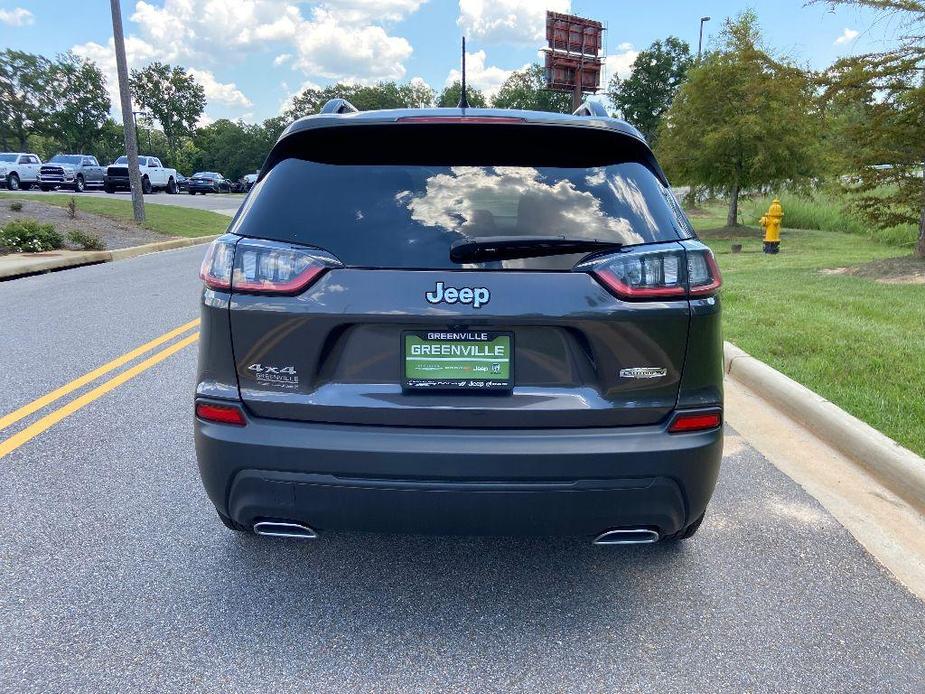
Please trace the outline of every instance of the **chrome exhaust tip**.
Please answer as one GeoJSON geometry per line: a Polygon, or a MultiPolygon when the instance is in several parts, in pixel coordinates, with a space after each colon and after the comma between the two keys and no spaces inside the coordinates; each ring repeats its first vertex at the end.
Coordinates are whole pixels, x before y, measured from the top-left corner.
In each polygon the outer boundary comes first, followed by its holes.
{"type": "Polygon", "coordinates": [[[275,537],[295,539],[316,539],[318,536],[316,532],[308,526],[299,523],[274,521],[259,521],[254,524],[253,529],[254,533],[261,536],[275,537]]]}
{"type": "Polygon", "coordinates": [[[603,532],[593,540],[593,544],[598,545],[618,545],[641,544],[649,544],[657,542],[661,537],[657,531],[649,529],[616,529],[603,532]]]}

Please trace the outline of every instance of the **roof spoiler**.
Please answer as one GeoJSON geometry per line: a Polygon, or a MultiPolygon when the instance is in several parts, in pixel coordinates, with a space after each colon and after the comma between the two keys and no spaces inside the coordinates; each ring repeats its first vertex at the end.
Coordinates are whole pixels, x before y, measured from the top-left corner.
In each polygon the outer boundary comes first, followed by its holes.
{"type": "Polygon", "coordinates": [[[358,112],[358,109],[348,101],[342,98],[334,98],[325,103],[320,112],[322,114],[343,114],[347,113],[358,112]]]}
{"type": "Polygon", "coordinates": [[[597,101],[588,100],[584,102],[574,111],[572,115],[579,116],[606,117],[610,117],[603,104],[597,101]]]}

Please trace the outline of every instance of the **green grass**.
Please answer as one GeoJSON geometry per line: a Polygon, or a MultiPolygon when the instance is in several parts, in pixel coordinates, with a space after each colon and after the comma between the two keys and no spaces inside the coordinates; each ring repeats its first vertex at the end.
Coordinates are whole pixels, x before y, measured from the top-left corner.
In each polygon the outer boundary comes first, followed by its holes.
{"type": "MultiPolygon", "coordinates": [[[[148,203],[145,207],[146,220],[143,226],[156,232],[171,236],[196,237],[222,233],[229,226],[230,218],[214,212],[183,207],[148,203]]],[[[111,218],[121,222],[133,223],[132,202],[125,200],[99,198],[87,196],[56,194],[44,194],[40,196],[5,193],[0,193],[0,199],[18,199],[49,204],[65,208],[72,197],[76,197],[78,210],[111,218]]]]}
{"type": "MultiPolygon", "coordinates": [[[[846,207],[846,199],[829,194],[818,192],[808,196],[801,196],[790,193],[784,193],[779,196],[784,212],[784,221],[787,227],[795,229],[836,231],[866,236],[889,245],[913,248],[917,237],[917,229],[913,224],[900,225],[884,229],[873,228],[867,221],[846,207]]],[[[771,203],[772,196],[743,201],[740,219],[746,223],[756,225],[771,203]]]]}
{"type": "MultiPolygon", "coordinates": [[[[859,235],[812,230],[783,230],[780,255],[762,254],[762,229],[754,229],[702,231],[702,238],[715,252],[724,277],[723,300],[725,338],[828,399],[919,454],[925,456],[925,400],[922,396],[925,382],[925,288],[920,284],[883,284],[867,278],[822,273],[821,269],[845,267],[904,254],[899,250],[859,235]],[[730,249],[732,243],[742,243],[742,252],[734,255],[730,249]]],[[[709,207],[709,215],[693,219],[700,231],[720,226],[725,222],[725,208],[709,207]]]]}

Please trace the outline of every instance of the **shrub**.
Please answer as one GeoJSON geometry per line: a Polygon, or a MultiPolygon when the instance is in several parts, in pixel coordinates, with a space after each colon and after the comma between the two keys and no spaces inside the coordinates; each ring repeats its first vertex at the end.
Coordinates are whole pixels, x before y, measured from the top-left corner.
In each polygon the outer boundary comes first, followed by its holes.
{"type": "Polygon", "coordinates": [[[91,250],[98,251],[105,250],[106,246],[101,238],[91,233],[83,232],[79,230],[73,230],[68,233],[68,239],[71,243],[80,247],[85,250],[91,250]]]}
{"type": "MultiPolygon", "coordinates": [[[[845,198],[820,191],[808,197],[786,192],[779,196],[784,213],[783,226],[789,229],[805,229],[842,232],[863,235],[888,245],[901,246],[913,245],[918,232],[913,225],[901,225],[884,229],[877,228],[850,209],[845,198]]],[[[755,225],[768,208],[772,198],[759,197],[751,201],[746,218],[751,217],[750,222],[755,225]]]]}
{"type": "Polygon", "coordinates": [[[14,212],[18,212],[22,210],[23,206],[22,202],[18,200],[15,200],[10,203],[10,210],[14,212]]]}
{"type": "Polygon", "coordinates": [[[77,202],[75,197],[71,197],[68,203],[67,208],[68,216],[72,219],[76,219],[77,215],[77,202]]]}
{"type": "Polygon", "coordinates": [[[8,222],[0,231],[0,246],[19,252],[38,252],[62,248],[64,244],[64,238],[57,232],[52,224],[43,224],[33,219],[22,219],[8,222]]]}

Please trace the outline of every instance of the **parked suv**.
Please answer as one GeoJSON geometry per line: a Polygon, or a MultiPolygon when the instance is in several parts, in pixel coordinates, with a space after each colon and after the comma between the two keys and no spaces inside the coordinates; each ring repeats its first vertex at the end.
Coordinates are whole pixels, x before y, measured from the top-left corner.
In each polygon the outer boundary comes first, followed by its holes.
{"type": "Polygon", "coordinates": [[[45,192],[57,187],[69,188],[77,192],[82,192],[87,188],[99,188],[103,186],[106,171],[99,164],[95,157],[81,154],[57,154],[48,162],[41,166],[39,176],[39,186],[45,192]]]}
{"type": "Polygon", "coordinates": [[[196,451],[204,487],[226,527],[266,535],[309,537],[328,530],[581,536],[602,545],[688,538],[700,525],[717,478],[722,452],[722,372],[718,268],[709,249],[698,241],[643,137],[633,128],[586,105],[574,115],[487,109],[396,110],[355,113],[343,101],[289,126],[273,148],[250,195],[225,234],[210,246],[202,266],[202,314],[195,424],[196,451]]]}
{"type": "Polygon", "coordinates": [[[27,189],[38,182],[39,172],[42,162],[36,155],[27,153],[0,153],[0,186],[5,186],[8,190],[15,191],[21,188],[27,189]]]}

